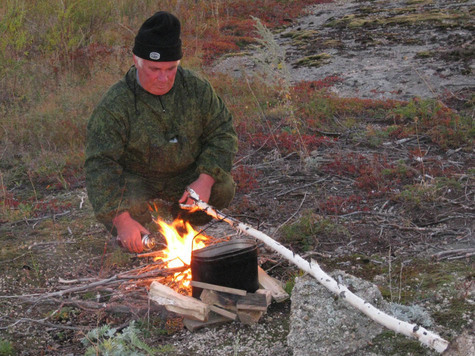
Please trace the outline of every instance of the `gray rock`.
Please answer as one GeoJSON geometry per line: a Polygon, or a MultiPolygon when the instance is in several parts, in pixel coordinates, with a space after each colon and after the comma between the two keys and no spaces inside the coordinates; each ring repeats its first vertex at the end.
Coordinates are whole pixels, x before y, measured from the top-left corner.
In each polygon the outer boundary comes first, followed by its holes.
{"type": "MultiPolygon", "coordinates": [[[[312,277],[305,276],[297,279],[291,298],[290,332],[287,338],[288,345],[293,349],[294,356],[331,355],[347,355],[367,346],[373,338],[383,331],[383,327],[371,320],[359,311],[342,300],[336,299],[334,295],[312,277]]],[[[387,309],[387,304],[383,299],[377,287],[371,283],[347,274],[341,271],[331,273],[332,277],[346,285],[351,291],[380,309],[387,309]]]]}
{"type": "Polygon", "coordinates": [[[447,349],[443,354],[443,356],[468,356],[475,355],[475,324],[474,324],[453,340],[449,345],[447,349]]]}

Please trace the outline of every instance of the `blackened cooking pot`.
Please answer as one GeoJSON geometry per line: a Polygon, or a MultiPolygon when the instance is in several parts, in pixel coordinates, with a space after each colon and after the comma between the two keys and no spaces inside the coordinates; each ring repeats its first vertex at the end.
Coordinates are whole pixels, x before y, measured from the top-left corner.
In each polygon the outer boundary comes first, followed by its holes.
{"type": "MultiPolygon", "coordinates": [[[[257,245],[254,241],[247,239],[238,239],[224,242],[209,246],[192,252],[191,264],[192,280],[233,288],[246,290],[247,292],[254,293],[258,288],[257,249],[257,245]]],[[[192,297],[199,298],[202,288],[192,287],[192,297]]]]}

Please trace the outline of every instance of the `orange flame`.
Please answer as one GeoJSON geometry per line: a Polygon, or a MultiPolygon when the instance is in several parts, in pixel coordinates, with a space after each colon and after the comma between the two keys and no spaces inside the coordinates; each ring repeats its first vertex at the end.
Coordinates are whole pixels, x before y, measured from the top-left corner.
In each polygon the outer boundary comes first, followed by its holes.
{"type": "MultiPolygon", "coordinates": [[[[167,241],[167,248],[162,251],[163,255],[162,260],[167,263],[168,268],[182,267],[190,264],[192,251],[206,246],[204,242],[208,239],[206,236],[201,235],[187,222],[177,218],[172,224],[168,224],[158,219],[154,221],[160,226],[160,231],[167,241]]],[[[191,278],[191,272],[189,268],[186,272],[175,274],[176,281],[182,283],[185,288],[189,286],[191,278]]]]}

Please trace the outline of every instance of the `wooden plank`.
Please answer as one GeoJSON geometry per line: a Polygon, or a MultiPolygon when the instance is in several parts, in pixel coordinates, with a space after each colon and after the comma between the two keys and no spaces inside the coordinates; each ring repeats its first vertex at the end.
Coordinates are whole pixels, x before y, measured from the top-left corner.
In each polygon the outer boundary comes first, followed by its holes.
{"type": "MultiPolygon", "coordinates": [[[[184,308],[174,305],[168,304],[170,305],[164,305],[164,306],[167,311],[175,313],[181,316],[186,317],[190,319],[194,319],[198,321],[205,321],[208,319],[208,315],[204,316],[203,316],[201,312],[196,311],[189,308],[184,308]]],[[[209,313],[209,309],[208,307],[208,312],[206,313],[209,313]]]]}
{"type": "Polygon", "coordinates": [[[282,283],[276,279],[268,275],[262,268],[258,266],[258,278],[259,284],[262,288],[270,291],[274,300],[277,302],[281,302],[286,300],[289,298],[289,294],[282,288],[282,283]]]}
{"type": "Polygon", "coordinates": [[[182,295],[176,292],[172,289],[155,281],[150,284],[149,298],[157,303],[157,304],[162,305],[168,310],[184,316],[202,321],[207,321],[209,310],[209,306],[201,301],[191,297],[182,295]]]}
{"type": "Polygon", "coordinates": [[[209,327],[216,326],[231,322],[232,320],[223,316],[217,314],[213,312],[209,312],[209,316],[207,321],[198,321],[193,319],[185,318],[184,318],[183,322],[185,327],[192,332],[201,329],[205,327],[209,327]]]}
{"type": "Polygon", "coordinates": [[[267,307],[268,306],[271,304],[272,300],[272,295],[270,291],[265,289],[259,289],[255,292],[258,294],[262,294],[266,296],[267,307]]]}
{"type": "Polygon", "coordinates": [[[236,314],[214,305],[210,305],[209,307],[211,311],[215,312],[215,313],[223,316],[232,320],[236,320],[237,316],[237,314],[236,314]]]}
{"type": "Polygon", "coordinates": [[[239,289],[231,288],[207,283],[196,281],[191,281],[191,286],[199,288],[217,291],[222,292],[239,295],[244,296],[247,294],[247,291],[239,289]]]}
{"type": "Polygon", "coordinates": [[[263,314],[263,312],[261,311],[241,310],[238,310],[238,315],[239,319],[243,324],[248,325],[253,325],[257,323],[263,314]]]}
{"type": "Polygon", "coordinates": [[[247,295],[240,298],[239,299],[236,305],[237,309],[239,310],[243,309],[247,310],[262,311],[267,311],[267,300],[265,295],[264,294],[252,293],[248,293],[247,295]]]}
{"type": "Polygon", "coordinates": [[[236,306],[237,300],[242,297],[240,296],[226,293],[203,289],[202,294],[201,292],[200,298],[203,302],[209,305],[214,305],[231,310],[236,310],[236,306]]]}

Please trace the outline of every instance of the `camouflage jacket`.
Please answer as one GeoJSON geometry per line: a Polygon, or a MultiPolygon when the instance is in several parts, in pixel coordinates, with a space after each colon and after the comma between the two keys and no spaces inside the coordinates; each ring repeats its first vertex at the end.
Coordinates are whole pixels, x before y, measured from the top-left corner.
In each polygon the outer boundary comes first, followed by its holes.
{"type": "Polygon", "coordinates": [[[136,70],[133,66],[124,77],[107,91],[93,112],[87,126],[86,159],[85,163],[86,183],[89,198],[99,221],[109,224],[118,211],[127,210],[130,203],[124,193],[124,177],[129,174],[152,179],[156,182],[173,180],[192,170],[196,176],[200,173],[207,173],[219,181],[223,174],[229,174],[237,148],[237,136],[232,125],[232,117],[209,83],[190,71],[179,66],[173,88],[166,95],[158,96],[146,92],[136,81],[136,70]]]}

